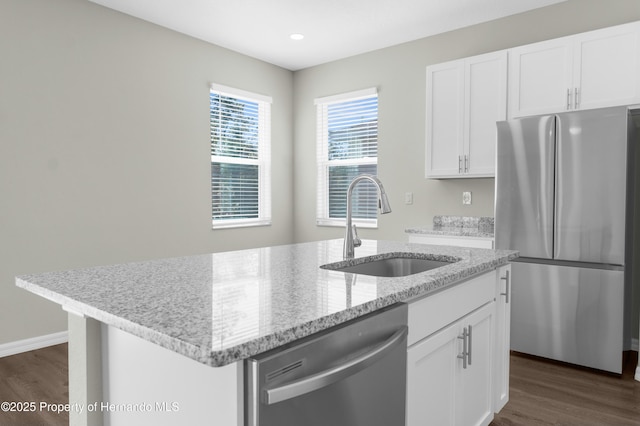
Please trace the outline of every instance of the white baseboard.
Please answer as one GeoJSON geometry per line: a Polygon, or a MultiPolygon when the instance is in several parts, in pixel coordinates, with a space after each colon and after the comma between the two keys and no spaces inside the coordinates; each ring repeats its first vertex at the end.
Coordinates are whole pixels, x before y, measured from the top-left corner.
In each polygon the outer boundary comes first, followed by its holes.
{"type": "Polygon", "coordinates": [[[0,345],[0,358],[3,357],[38,349],[67,342],[68,340],[68,334],[67,330],[62,332],[54,333],[47,335],[1,344],[0,345]]]}

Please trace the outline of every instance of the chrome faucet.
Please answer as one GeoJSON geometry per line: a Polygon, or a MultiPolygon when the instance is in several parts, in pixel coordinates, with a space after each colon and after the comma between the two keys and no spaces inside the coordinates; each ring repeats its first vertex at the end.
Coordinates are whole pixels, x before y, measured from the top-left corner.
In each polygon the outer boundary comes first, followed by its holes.
{"type": "Polygon", "coordinates": [[[371,175],[363,174],[356,177],[349,185],[347,193],[347,206],[346,225],[343,252],[343,259],[352,259],[354,256],[355,247],[359,247],[361,245],[361,241],[358,236],[356,226],[354,223],[352,226],[352,195],[353,189],[358,182],[365,180],[369,180],[377,187],[378,195],[378,207],[381,214],[391,213],[391,208],[383,186],[379,179],[371,175]]]}

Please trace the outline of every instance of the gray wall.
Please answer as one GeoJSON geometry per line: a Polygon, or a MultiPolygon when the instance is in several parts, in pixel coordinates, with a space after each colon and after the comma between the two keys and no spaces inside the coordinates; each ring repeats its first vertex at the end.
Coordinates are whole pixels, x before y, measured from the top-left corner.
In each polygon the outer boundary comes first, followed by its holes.
{"type": "MultiPolygon", "coordinates": [[[[295,240],[299,242],[343,237],[342,228],[320,227],[315,224],[315,131],[314,98],[370,87],[377,87],[379,92],[379,141],[378,174],[385,187],[393,209],[391,214],[378,216],[379,229],[363,229],[359,231],[361,238],[406,240],[404,229],[411,226],[424,226],[430,224],[435,214],[494,216],[494,179],[428,180],[424,178],[425,144],[426,66],[442,62],[633,21],[640,20],[640,0],[570,0],[556,5],[357,56],[300,71],[294,74],[294,194],[295,240]],[[472,191],[473,205],[462,205],[462,191],[472,191]],[[404,205],[404,192],[414,192],[414,205],[404,205]]],[[[638,311],[640,304],[640,283],[635,282],[633,336],[638,339],[638,311]]]]}
{"type": "Polygon", "coordinates": [[[374,86],[380,93],[380,175],[391,198],[393,213],[381,217],[379,229],[360,232],[366,238],[404,239],[404,227],[430,223],[433,214],[493,215],[493,179],[433,181],[424,179],[425,67],[430,64],[640,19],[639,0],[572,0],[540,10],[412,42],[293,73],[104,8],[84,0],[0,0],[0,344],[67,329],[66,317],[58,306],[14,287],[14,275],[129,261],[341,237],[342,229],[315,226],[315,119],[313,98],[374,86]],[[273,226],[238,230],[210,230],[208,88],[210,81],[273,96],[273,226]],[[473,191],[473,205],[463,207],[460,197],[463,191],[473,191]],[[414,205],[404,206],[402,196],[408,191],[414,192],[414,205]]]}
{"type": "Polygon", "coordinates": [[[61,331],[67,329],[67,317],[60,307],[15,287],[14,275],[138,260],[288,243],[292,242],[292,76],[291,72],[145,22],[83,0],[1,0],[0,5],[0,344],[61,331]],[[238,230],[211,230],[208,90],[210,81],[272,96],[273,182],[273,226],[238,230]]]}
{"type": "Polygon", "coordinates": [[[342,229],[315,226],[315,131],[314,98],[370,87],[377,87],[379,91],[379,175],[389,196],[393,212],[379,217],[379,228],[375,230],[362,229],[360,237],[380,239],[406,239],[404,228],[412,226],[422,226],[430,224],[434,215],[443,214],[493,216],[494,179],[428,180],[424,178],[426,70],[428,65],[613,25],[640,20],[640,0],[570,0],[556,5],[357,56],[300,71],[294,74],[294,155],[295,241],[307,241],[342,237],[342,229]],[[473,205],[462,205],[462,191],[472,191],[473,205]],[[404,192],[414,192],[414,205],[404,205],[404,192]]]}

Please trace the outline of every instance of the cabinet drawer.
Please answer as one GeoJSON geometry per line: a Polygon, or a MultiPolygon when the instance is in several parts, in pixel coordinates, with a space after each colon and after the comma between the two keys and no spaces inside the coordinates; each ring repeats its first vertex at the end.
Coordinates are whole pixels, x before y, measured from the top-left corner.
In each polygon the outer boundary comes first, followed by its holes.
{"type": "Polygon", "coordinates": [[[430,335],[494,299],[496,282],[496,271],[494,270],[450,287],[442,291],[410,303],[408,307],[408,322],[409,326],[408,341],[409,346],[430,335]]]}

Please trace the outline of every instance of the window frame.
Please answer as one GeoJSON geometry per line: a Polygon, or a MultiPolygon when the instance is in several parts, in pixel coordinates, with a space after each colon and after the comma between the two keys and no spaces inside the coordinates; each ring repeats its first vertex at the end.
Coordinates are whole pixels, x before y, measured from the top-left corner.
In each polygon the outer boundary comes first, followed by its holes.
{"type": "MultiPolygon", "coordinates": [[[[329,217],[329,167],[334,166],[352,166],[373,165],[378,166],[378,157],[362,157],[358,158],[329,160],[328,114],[327,110],[329,105],[348,102],[370,98],[379,98],[376,87],[314,99],[316,110],[316,132],[317,192],[316,225],[321,226],[329,226],[344,227],[346,223],[346,218],[329,217]]],[[[378,228],[377,214],[375,219],[369,219],[353,217],[351,222],[363,228],[378,228]]],[[[379,116],[379,110],[376,110],[376,124],[379,116]]],[[[376,147],[378,142],[378,135],[376,135],[376,147]]]]}
{"type": "MultiPolygon", "coordinates": [[[[259,226],[271,226],[271,113],[272,97],[266,96],[218,84],[212,83],[209,92],[210,100],[213,93],[223,96],[258,104],[258,142],[257,159],[217,155],[213,155],[210,147],[211,164],[216,163],[251,165],[258,165],[258,218],[229,219],[214,219],[213,214],[213,186],[211,189],[211,211],[212,229],[218,229],[259,226]]],[[[210,132],[213,133],[213,122],[211,118],[211,102],[210,104],[210,132]]],[[[211,184],[213,185],[213,176],[211,176],[211,184]]],[[[212,139],[210,135],[210,145],[212,145],[212,139]]]]}

